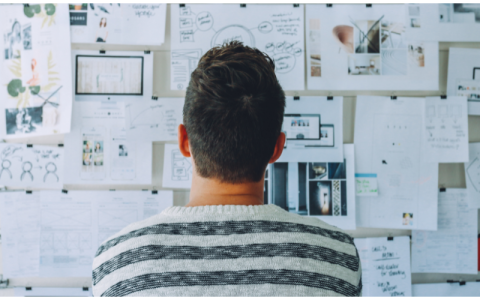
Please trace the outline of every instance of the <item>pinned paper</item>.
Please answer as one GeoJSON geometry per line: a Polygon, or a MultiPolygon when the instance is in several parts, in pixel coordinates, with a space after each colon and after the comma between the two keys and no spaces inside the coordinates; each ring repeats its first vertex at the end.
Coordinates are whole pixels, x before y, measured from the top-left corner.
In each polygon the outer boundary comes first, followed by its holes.
{"type": "Polygon", "coordinates": [[[356,190],[356,195],[359,196],[378,196],[377,174],[355,174],[356,190]]]}

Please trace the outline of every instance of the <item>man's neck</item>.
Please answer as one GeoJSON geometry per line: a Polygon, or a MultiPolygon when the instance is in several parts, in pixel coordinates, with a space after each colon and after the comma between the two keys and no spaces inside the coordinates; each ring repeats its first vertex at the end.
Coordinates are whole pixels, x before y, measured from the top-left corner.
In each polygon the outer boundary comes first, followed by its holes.
{"type": "Polygon", "coordinates": [[[194,173],[192,180],[192,185],[190,193],[190,201],[185,207],[213,205],[263,205],[263,200],[264,181],[263,179],[258,182],[238,183],[239,184],[222,183],[214,179],[203,178],[194,173]]]}

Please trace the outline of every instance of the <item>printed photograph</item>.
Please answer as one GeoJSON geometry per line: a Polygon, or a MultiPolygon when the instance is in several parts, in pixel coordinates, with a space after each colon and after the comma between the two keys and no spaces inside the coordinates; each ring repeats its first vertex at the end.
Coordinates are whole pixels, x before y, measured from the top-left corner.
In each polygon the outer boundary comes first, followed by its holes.
{"type": "Polygon", "coordinates": [[[402,224],[405,225],[413,225],[413,213],[403,213],[403,220],[402,224]]]}
{"type": "Polygon", "coordinates": [[[381,75],[380,62],[380,55],[348,55],[348,75],[381,75]]]}
{"type": "Polygon", "coordinates": [[[327,176],[327,163],[309,163],[309,179],[318,180],[322,179],[327,176]]]}
{"type": "Polygon", "coordinates": [[[69,4],[69,10],[87,10],[88,8],[88,4],[86,3],[76,3],[74,4],[69,4]]]}
{"type": "Polygon", "coordinates": [[[18,109],[14,108],[6,109],[6,125],[7,135],[23,134],[35,132],[38,128],[42,126],[42,122],[43,106],[38,107],[22,108],[18,109]]]}
{"type": "Polygon", "coordinates": [[[331,196],[332,192],[332,181],[309,181],[309,195],[310,215],[332,215],[332,200],[331,196]]]}
{"type": "Polygon", "coordinates": [[[97,140],[92,144],[94,144],[93,157],[94,165],[97,166],[102,166],[104,162],[104,158],[103,141],[97,140]]]}
{"type": "Polygon", "coordinates": [[[407,75],[407,53],[406,49],[382,49],[382,75],[407,75]]]}
{"type": "Polygon", "coordinates": [[[23,46],[22,37],[22,27],[19,22],[15,20],[12,24],[10,28],[4,33],[4,56],[5,60],[21,58],[20,57],[23,46]]]}
{"type": "Polygon", "coordinates": [[[310,28],[309,32],[310,46],[310,55],[311,77],[321,77],[321,42],[320,23],[320,19],[310,19],[309,22],[310,28]]]}
{"type": "Polygon", "coordinates": [[[354,39],[355,53],[380,53],[380,20],[362,20],[354,22],[354,39]]]}
{"type": "Polygon", "coordinates": [[[128,153],[126,145],[120,144],[118,150],[118,154],[120,157],[124,157],[128,156],[128,153]]]}
{"type": "Polygon", "coordinates": [[[328,178],[331,179],[346,179],[346,166],[345,161],[342,163],[328,163],[328,178]]]}
{"type": "Polygon", "coordinates": [[[410,43],[408,46],[408,60],[409,66],[413,67],[414,68],[424,67],[425,66],[425,62],[424,49],[423,43],[410,43]]]}
{"type": "Polygon", "coordinates": [[[439,4],[439,21],[443,23],[480,23],[480,4],[476,3],[461,3],[451,4],[445,3],[443,4],[439,4]]]}

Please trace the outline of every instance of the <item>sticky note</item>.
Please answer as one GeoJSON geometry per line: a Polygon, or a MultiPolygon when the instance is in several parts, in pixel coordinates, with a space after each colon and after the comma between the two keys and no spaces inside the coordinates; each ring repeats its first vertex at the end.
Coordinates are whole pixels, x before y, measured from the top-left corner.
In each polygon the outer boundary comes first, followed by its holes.
{"type": "Polygon", "coordinates": [[[356,189],[356,196],[378,196],[377,174],[364,174],[356,173],[355,175],[356,189]]]}

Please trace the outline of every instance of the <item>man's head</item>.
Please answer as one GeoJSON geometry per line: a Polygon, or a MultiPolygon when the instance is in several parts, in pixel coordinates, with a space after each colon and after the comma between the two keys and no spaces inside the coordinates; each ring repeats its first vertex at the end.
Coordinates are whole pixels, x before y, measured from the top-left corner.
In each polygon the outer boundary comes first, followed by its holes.
{"type": "MultiPolygon", "coordinates": [[[[183,113],[185,130],[188,137],[188,148],[194,159],[197,173],[202,177],[218,180],[227,183],[257,182],[263,178],[267,164],[277,159],[281,154],[285,137],[281,131],[285,105],[285,95],[276,77],[274,62],[265,54],[256,49],[244,46],[239,42],[234,41],[223,46],[210,49],[200,60],[196,69],[191,75],[191,79],[187,89],[183,113]]],[[[182,141],[179,134],[179,138],[182,154],[182,141]]]]}

